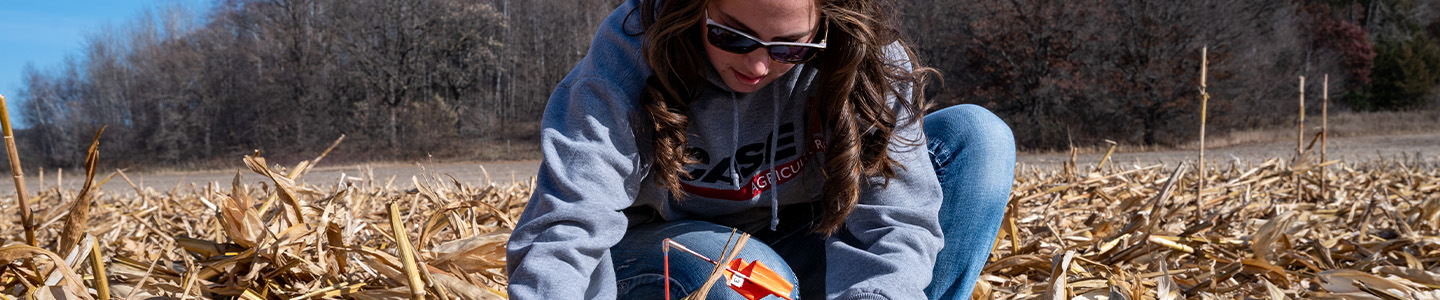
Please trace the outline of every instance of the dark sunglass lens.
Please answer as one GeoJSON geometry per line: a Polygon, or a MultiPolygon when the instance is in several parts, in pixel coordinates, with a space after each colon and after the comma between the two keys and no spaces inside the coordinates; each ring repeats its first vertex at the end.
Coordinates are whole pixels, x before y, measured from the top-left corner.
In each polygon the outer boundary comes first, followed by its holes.
{"type": "Polygon", "coordinates": [[[725,51],[741,54],[749,53],[759,47],[759,43],[746,37],[729,30],[715,26],[708,26],[708,38],[710,44],[725,51]]]}
{"type": "Polygon", "coordinates": [[[787,63],[802,63],[809,60],[819,51],[811,47],[793,46],[773,46],[768,49],[771,57],[777,61],[787,63]]]}

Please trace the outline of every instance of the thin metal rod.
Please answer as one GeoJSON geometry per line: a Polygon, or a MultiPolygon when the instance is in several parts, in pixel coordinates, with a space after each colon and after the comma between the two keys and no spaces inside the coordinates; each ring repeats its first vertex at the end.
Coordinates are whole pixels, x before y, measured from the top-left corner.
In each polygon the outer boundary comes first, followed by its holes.
{"type": "MultiPolygon", "coordinates": [[[[664,290],[665,300],[671,300],[669,277],[670,279],[669,256],[669,251],[670,247],[666,246],[662,246],[662,250],[664,262],[664,271],[663,269],[664,276],[663,280],[664,284],[664,290]]],[[[663,241],[668,244],[668,243],[673,242],[668,238],[663,241]]]]}
{"type": "Polygon", "coordinates": [[[671,239],[667,238],[663,240],[666,247],[666,251],[668,252],[669,247],[673,247],[679,249],[688,253],[694,256],[702,259],[712,264],[718,265],[718,263],[711,259],[697,252],[692,250],[677,242],[671,239]]]}

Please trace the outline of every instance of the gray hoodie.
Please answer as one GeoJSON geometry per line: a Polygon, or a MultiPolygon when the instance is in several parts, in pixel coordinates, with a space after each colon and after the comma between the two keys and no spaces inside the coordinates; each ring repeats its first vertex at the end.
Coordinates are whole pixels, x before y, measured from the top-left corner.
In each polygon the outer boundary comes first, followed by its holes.
{"type": "MultiPolygon", "coordinates": [[[[643,113],[640,102],[645,80],[652,72],[640,53],[641,37],[625,34],[641,32],[638,11],[631,13],[641,0],[628,0],[603,21],[585,58],[560,83],[550,97],[542,120],[541,147],[543,158],[537,177],[535,191],[507,245],[510,299],[612,299],[617,296],[611,249],[630,227],[653,221],[699,219],[754,232],[775,229],[777,207],[820,200],[825,135],[812,110],[818,100],[812,88],[817,71],[813,66],[799,65],[753,94],[730,91],[708,63],[704,68],[708,83],[699,98],[691,102],[689,145],[702,163],[685,167],[693,178],[681,183],[688,196],[679,202],[650,175],[649,138],[640,131],[643,113]]],[[[920,123],[907,120],[913,115],[899,109],[902,124],[890,146],[890,156],[900,163],[895,179],[873,179],[863,185],[858,203],[839,232],[825,242],[827,299],[922,299],[942,242],[937,213],[941,202],[941,190],[925,147],[903,141],[924,141],[920,123]]],[[[904,67],[910,65],[898,45],[891,45],[886,52],[904,67]]]]}

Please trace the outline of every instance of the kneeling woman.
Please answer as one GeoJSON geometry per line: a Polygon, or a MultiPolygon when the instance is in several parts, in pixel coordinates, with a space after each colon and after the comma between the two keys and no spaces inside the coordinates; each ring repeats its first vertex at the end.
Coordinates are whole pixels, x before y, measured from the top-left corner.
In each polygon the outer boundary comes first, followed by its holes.
{"type": "MultiPolygon", "coordinates": [[[[716,259],[733,228],[750,233],[761,243],[750,242],[739,257],[762,262],[799,285],[788,296],[806,299],[966,299],[992,246],[1013,181],[1014,147],[1009,127],[988,111],[975,105],[953,106],[922,117],[924,76],[934,71],[918,66],[880,5],[864,0],[628,0],[603,22],[585,58],[554,90],[544,113],[541,140],[543,155],[535,191],[507,246],[510,299],[656,299],[665,294],[660,242],[667,237],[716,259]]],[[[701,286],[713,265],[692,257],[673,256],[671,262],[670,293],[685,296],[701,286]]],[[[739,298],[738,294],[717,284],[710,299],[739,298]]]]}

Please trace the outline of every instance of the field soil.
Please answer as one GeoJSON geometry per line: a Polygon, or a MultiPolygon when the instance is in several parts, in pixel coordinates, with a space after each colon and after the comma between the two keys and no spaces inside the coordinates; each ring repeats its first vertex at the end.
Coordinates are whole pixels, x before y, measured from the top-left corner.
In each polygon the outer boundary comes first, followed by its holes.
{"type": "MultiPolygon", "coordinates": [[[[327,166],[323,164],[301,178],[306,184],[327,185],[346,180],[374,180],[381,185],[388,182],[395,188],[412,188],[411,177],[431,174],[448,175],[465,184],[484,185],[488,172],[490,182],[501,184],[530,180],[536,173],[540,161],[525,161],[425,164],[401,164],[397,163],[337,166],[327,166]]],[[[1350,162],[1366,162],[1380,159],[1433,164],[1440,164],[1440,133],[1344,137],[1329,139],[1328,159],[1350,162]]],[[[212,182],[227,187],[238,172],[242,177],[242,182],[254,183],[266,180],[247,169],[237,169],[194,172],[126,173],[136,186],[164,192],[178,188],[189,189],[191,184],[201,187],[212,182]]],[[[1206,156],[1210,164],[1259,163],[1268,158],[1292,158],[1295,151],[1295,140],[1226,146],[1207,149],[1206,156]]],[[[1197,154],[1196,149],[1132,152],[1121,146],[1112,157],[1112,162],[1121,168],[1132,165],[1174,164],[1184,161],[1194,161],[1197,154]]],[[[1021,167],[1051,168],[1058,167],[1070,159],[1069,153],[1021,153],[1018,158],[1021,167]]],[[[100,188],[112,194],[135,194],[135,189],[118,176],[100,188]]],[[[1093,166],[1104,156],[1104,148],[1076,155],[1076,161],[1082,166],[1093,166]]],[[[77,189],[83,184],[83,174],[72,170],[61,175],[66,190],[77,189]]],[[[29,191],[34,193],[42,182],[33,171],[27,171],[26,183],[29,191]]],[[[12,197],[14,184],[9,179],[0,184],[0,196],[12,197]]],[[[47,172],[43,189],[56,188],[55,172],[47,172]]],[[[98,180],[114,171],[103,169],[96,173],[98,180]]]]}

